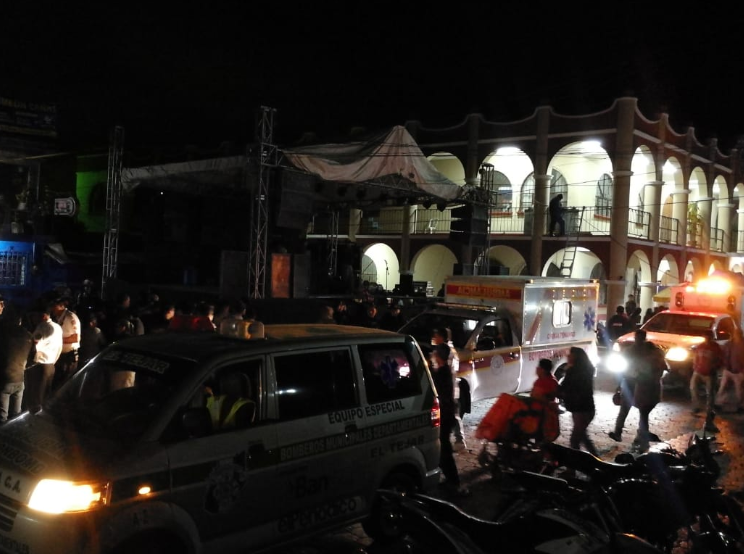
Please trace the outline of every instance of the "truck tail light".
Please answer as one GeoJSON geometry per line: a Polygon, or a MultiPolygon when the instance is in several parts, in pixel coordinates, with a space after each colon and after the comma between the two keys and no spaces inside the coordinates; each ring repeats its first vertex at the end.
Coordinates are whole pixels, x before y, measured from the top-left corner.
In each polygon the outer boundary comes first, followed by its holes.
{"type": "Polygon", "coordinates": [[[441,424],[440,405],[437,397],[434,397],[433,402],[430,413],[431,417],[431,423],[433,428],[438,428],[441,424]]]}

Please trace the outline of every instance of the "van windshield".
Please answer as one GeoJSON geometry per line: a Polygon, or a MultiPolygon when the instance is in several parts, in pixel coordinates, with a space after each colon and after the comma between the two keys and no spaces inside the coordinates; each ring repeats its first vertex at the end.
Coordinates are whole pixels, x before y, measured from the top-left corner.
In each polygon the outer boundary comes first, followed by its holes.
{"type": "Polygon", "coordinates": [[[150,353],[144,353],[119,349],[111,349],[101,354],[78,373],[45,403],[44,410],[60,424],[73,427],[76,431],[84,434],[130,442],[137,439],[142,435],[172,396],[175,389],[194,369],[196,364],[191,361],[171,358],[150,353]]]}
{"type": "Polygon", "coordinates": [[[448,328],[451,333],[451,339],[453,344],[456,348],[463,349],[470,338],[478,323],[477,319],[438,313],[423,313],[418,316],[406,324],[399,332],[405,334],[413,336],[420,345],[427,345],[431,343],[431,339],[432,331],[437,328],[448,328]]]}

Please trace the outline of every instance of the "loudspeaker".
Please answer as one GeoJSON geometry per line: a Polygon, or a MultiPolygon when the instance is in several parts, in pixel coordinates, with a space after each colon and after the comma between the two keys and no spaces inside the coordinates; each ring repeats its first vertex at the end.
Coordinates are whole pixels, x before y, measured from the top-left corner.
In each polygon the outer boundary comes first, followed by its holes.
{"type": "Polygon", "coordinates": [[[399,288],[402,295],[411,296],[414,294],[413,275],[404,273],[400,275],[400,283],[399,288]]]}
{"type": "Polygon", "coordinates": [[[250,277],[249,273],[250,253],[243,251],[222,251],[221,255],[220,286],[220,295],[224,298],[239,298],[247,294],[250,289],[250,277]]]}
{"type": "Polygon", "coordinates": [[[314,213],[315,185],[318,179],[314,176],[296,171],[283,170],[281,174],[280,181],[280,196],[276,222],[276,226],[293,229],[306,230],[314,213]]]}

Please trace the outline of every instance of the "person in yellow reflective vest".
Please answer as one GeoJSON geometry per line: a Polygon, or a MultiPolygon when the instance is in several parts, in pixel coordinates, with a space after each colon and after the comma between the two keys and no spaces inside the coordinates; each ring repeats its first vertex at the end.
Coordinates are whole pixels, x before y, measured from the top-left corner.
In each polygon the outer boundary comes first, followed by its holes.
{"type": "Polygon", "coordinates": [[[219,385],[221,394],[216,396],[208,389],[207,406],[210,413],[214,430],[218,430],[247,427],[255,420],[256,405],[251,398],[251,388],[249,378],[244,374],[237,372],[231,372],[220,377],[219,385]]]}

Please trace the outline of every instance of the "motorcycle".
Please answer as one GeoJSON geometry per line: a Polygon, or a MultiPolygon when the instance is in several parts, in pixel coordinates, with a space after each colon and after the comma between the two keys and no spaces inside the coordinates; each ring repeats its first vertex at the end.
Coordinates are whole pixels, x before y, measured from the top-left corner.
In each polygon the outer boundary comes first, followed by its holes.
{"type": "Polygon", "coordinates": [[[609,533],[590,521],[579,517],[573,512],[561,507],[545,507],[534,510],[515,510],[499,521],[488,521],[468,514],[452,503],[422,494],[407,494],[389,490],[378,491],[395,514],[395,524],[401,535],[405,552],[415,554],[420,552],[430,554],[484,554],[493,552],[520,554],[608,554],[612,553],[635,554],[660,554],[660,551],[642,539],[625,533],[609,533]]]}
{"type": "Polygon", "coordinates": [[[623,530],[645,538],[665,551],[671,551],[681,529],[696,547],[709,552],[740,552],[744,543],[744,513],[739,503],[716,484],[720,469],[710,449],[711,439],[693,435],[684,454],[674,451],[646,453],[627,463],[605,462],[586,452],[554,444],[544,446],[546,464],[552,468],[543,473],[554,475],[558,467],[568,468],[586,476],[585,480],[573,479],[571,483],[578,487],[605,490],[620,516],[623,530]]]}

